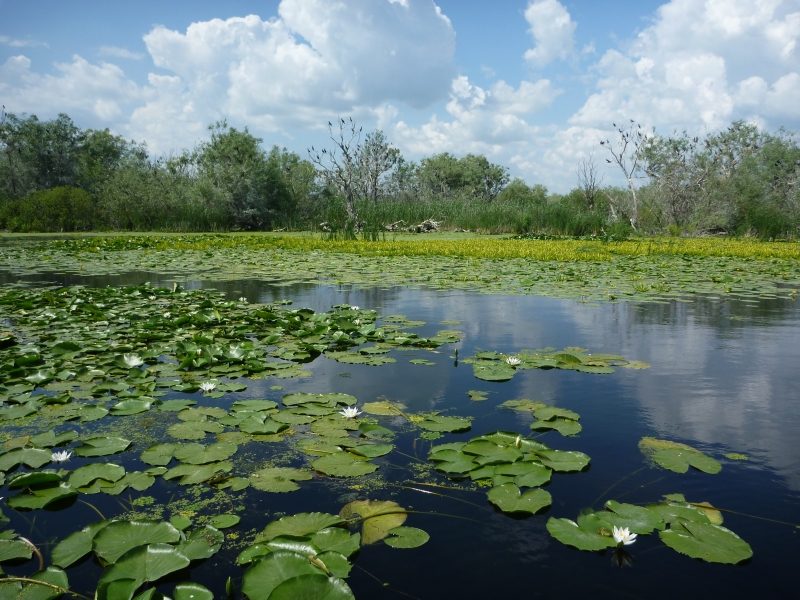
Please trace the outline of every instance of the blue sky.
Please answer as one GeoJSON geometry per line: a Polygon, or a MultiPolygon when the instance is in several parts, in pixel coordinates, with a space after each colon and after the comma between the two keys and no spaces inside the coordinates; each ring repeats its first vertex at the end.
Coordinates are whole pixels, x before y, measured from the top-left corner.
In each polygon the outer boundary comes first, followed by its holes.
{"type": "MultiPolygon", "coordinates": [[[[206,125],[222,117],[238,128],[246,125],[268,145],[279,144],[304,155],[307,145],[325,146],[329,118],[352,115],[367,130],[380,127],[409,160],[444,151],[456,154],[481,153],[530,183],[543,183],[556,192],[574,186],[576,161],[592,152],[600,159],[599,139],[612,135],[611,123],[630,118],[666,134],[677,128],[701,134],[742,118],[768,130],[800,127],[800,0],[683,0],[657,1],[515,0],[302,0],[217,2],[0,0],[0,100],[10,112],[35,114],[44,119],[66,111],[81,127],[104,128],[146,143],[155,154],[191,146],[206,136],[206,125]]],[[[606,181],[616,182],[616,174],[609,170],[606,181]]]]}

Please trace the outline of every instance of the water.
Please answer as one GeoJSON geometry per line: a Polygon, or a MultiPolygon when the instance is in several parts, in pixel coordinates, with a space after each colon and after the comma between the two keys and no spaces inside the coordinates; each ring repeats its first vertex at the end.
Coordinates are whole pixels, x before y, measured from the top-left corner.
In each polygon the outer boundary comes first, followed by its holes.
{"type": "MultiPolygon", "coordinates": [[[[348,582],[357,598],[482,598],[500,594],[509,597],[611,598],[738,597],[793,597],[800,519],[800,357],[798,304],[783,299],[756,302],[699,300],[693,303],[584,305],[577,302],[525,296],[497,296],[400,288],[355,290],[313,285],[271,286],[257,281],[181,282],[187,288],[212,287],[235,299],[244,296],[252,303],[291,299],[295,305],[322,311],[343,302],[428,322],[414,332],[427,337],[442,329],[460,329],[466,334],[460,343],[439,348],[440,353],[391,351],[398,363],[376,367],[342,364],[321,357],[310,364],[311,379],[253,382],[237,397],[277,399],[289,392],[341,392],[355,395],[361,403],[386,398],[404,403],[410,412],[437,410],[474,418],[470,433],[446,435],[435,443],[463,440],[498,429],[527,432],[531,417],[495,408],[508,399],[529,398],[579,412],[584,431],[571,439],[550,431],[541,438],[552,448],[585,452],[593,461],[582,473],[555,474],[547,487],[554,504],[538,515],[520,518],[498,512],[486,500],[485,491],[458,492],[414,486],[413,455],[424,461],[430,444],[409,434],[397,436],[396,451],[377,461],[387,487],[353,491],[350,481],[330,484],[321,480],[302,484],[299,492],[275,495],[248,489],[240,531],[260,530],[278,515],[309,511],[337,513],[343,504],[355,498],[390,499],[423,514],[411,514],[406,525],[425,529],[432,539],[419,549],[399,550],[380,544],[361,549],[348,582]],[[725,524],[752,546],[754,558],[738,566],[709,564],[683,556],[666,547],[656,535],[642,536],[628,549],[634,565],[621,568],[612,563],[612,553],[580,552],[553,539],[544,527],[549,516],[575,519],[583,508],[600,509],[607,499],[639,504],[656,502],[669,493],[682,493],[692,502],[706,501],[724,510],[725,524]],[[521,370],[510,382],[492,383],[475,379],[470,364],[457,365],[451,357],[455,347],[462,358],[484,349],[509,353],[544,347],[577,346],[651,363],[648,370],[617,369],[611,376],[556,370],[521,370]],[[636,446],[643,435],[686,443],[722,461],[723,470],[715,476],[690,469],[684,476],[649,465],[636,446]],[[468,390],[488,390],[487,401],[471,402],[468,390]],[[746,454],[749,461],[731,461],[721,455],[731,452],[746,454]],[[430,367],[409,364],[411,358],[425,358],[437,364],[430,367]],[[444,320],[460,320],[462,325],[439,325],[444,320]],[[281,391],[268,390],[275,382],[285,386],[281,391]]],[[[17,532],[34,540],[59,539],[98,517],[92,508],[78,502],[65,512],[5,512],[17,532]]],[[[226,577],[240,578],[244,570],[234,565],[239,549],[224,549],[206,562],[174,575],[158,589],[169,594],[175,582],[189,579],[204,584],[222,598],[226,577]]],[[[68,285],[170,284],[176,279],[140,272],[111,277],[37,276],[35,280],[68,285]]],[[[73,589],[91,596],[101,569],[88,558],[67,570],[73,589]]],[[[107,517],[122,512],[118,499],[97,495],[85,498],[107,517]]],[[[154,487],[141,494],[167,500],[179,486],[159,479],[154,487]]],[[[33,572],[28,563],[5,571],[19,575],[33,572]]],[[[258,451],[279,452],[281,448],[263,443],[258,451]]],[[[136,452],[129,461],[131,470],[141,467],[136,452]]],[[[77,459],[69,468],[88,462],[77,459]]]]}

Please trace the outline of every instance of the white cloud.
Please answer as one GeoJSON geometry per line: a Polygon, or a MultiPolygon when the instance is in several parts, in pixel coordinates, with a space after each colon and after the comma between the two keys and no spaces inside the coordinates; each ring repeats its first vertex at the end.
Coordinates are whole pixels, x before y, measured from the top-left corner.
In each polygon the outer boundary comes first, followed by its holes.
{"type": "Polygon", "coordinates": [[[25,40],[16,39],[5,35],[0,35],[0,43],[5,44],[12,47],[34,47],[39,46],[50,47],[47,43],[29,39],[25,40]]]}
{"type": "Polygon", "coordinates": [[[140,60],[144,57],[144,53],[136,53],[124,48],[113,46],[101,46],[98,53],[102,56],[108,56],[127,59],[140,60]]]}
{"type": "Polygon", "coordinates": [[[558,0],[534,0],[529,3],[525,13],[525,17],[531,27],[529,31],[533,36],[536,46],[525,53],[526,60],[535,67],[543,67],[557,59],[565,60],[574,53],[574,34],[576,27],[576,23],[572,21],[569,12],[558,0]]]}
{"type": "Polygon", "coordinates": [[[103,121],[113,119],[120,115],[119,103],[125,104],[141,100],[143,92],[136,84],[126,77],[120,68],[109,63],[91,64],[76,54],[71,63],[55,63],[57,75],[42,75],[31,71],[31,60],[23,55],[11,56],[0,67],[0,94],[8,111],[18,113],[24,112],[45,115],[53,115],[60,112],[66,112],[74,117],[90,116],[103,121]]]}
{"type": "Polygon", "coordinates": [[[449,121],[440,121],[435,115],[425,124],[417,128],[411,127],[402,120],[395,125],[394,134],[399,144],[413,153],[428,154],[449,151],[461,154],[469,152],[497,154],[526,143],[537,129],[529,124],[523,117],[537,112],[550,105],[561,92],[546,79],[533,82],[523,81],[517,89],[500,80],[487,89],[471,84],[466,76],[460,76],[453,80],[446,111],[454,118],[449,121]]]}

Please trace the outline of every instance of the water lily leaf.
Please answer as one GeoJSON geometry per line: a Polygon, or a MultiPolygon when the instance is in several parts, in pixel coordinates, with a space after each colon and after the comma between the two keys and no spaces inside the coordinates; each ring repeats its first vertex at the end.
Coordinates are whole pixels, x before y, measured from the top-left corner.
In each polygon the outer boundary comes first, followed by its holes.
{"type": "Polygon", "coordinates": [[[574,420],[559,418],[555,418],[551,420],[534,421],[529,427],[533,430],[555,430],[565,436],[570,436],[575,435],[582,430],[581,424],[574,420]]]}
{"type": "Polygon", "coordinates": [[[277,586],[269,597],[272,600],[354,600],[355,597],[347,584],[341,579],[337,577],[329,577],[325,575],[311,574],[304,574],[287,579],[277,586]]]}
{"type": "MultiPolygon", "coordinates": [[[[50,587],[27,582],[8,582],[0,580],[0,597],[5,598],[13,598],[17,600],[54,600],[61,595],[58,591],[50,587]]],[[[56,567],[51,566],[30,576],[31,580],[46,582],[62,588],[67,589],[69,585],[68,579],[66,573],[62,570],[56,567]]]]}
{"type": "Polygon", "coordinates": [[[231,471],[233,467],[232,463],[228,461],[222,461],[203,465],[197,465],[181,464],[167,471],[163,476],[164,480],[179,479],[178,483],[181,485],[194,485],[208,481],[220,473],[227,473],[231,471]]]}
{"type": "Polygon", "coordinates": [[[473,372],[475,377],[482,380],[491,381],[508,381],[514,376],[515,370],[504,363],[495,363],[477,362],[473,364],[473,372]]]}
{"type": "Polygon", "coordinates": [[[462,432],[467,431],[471,428],[471,424],[470,420],[458,417],[449,417],[433,415],[418,423],[418,426],[428,431],[445,432],[462,432]]]}
{"type": "Polygon", "coordinates": [[[77,497],[77,491],[72,487],[66,483],[60,483],[57,485],[52,485],[45,487],[39,487],[32,489],[27,493],[20,494],[12,498],[7,501],[8,506],[19,509],[20,508],[35,510],[44,508],[51,505],[77,497]]]}
{"type": "Polygon", "coordinates": [[[289,413],[288,411],[284,411],[272,415],[271,419],[279,423],[283,423],[289,425],[296,425],[312,423],[316,420],[316,417],[289,413]]]}
{"type": "Polygon", "coordinates": [[[157,405],[157,408],[162,411],[169,412],[178,412],[190,407],[194,406],[198,403],[192,400],[184,399],[176,399],[174,400],[167,400],[163,401],[157,405]]]}
{"type": "Polygon", "coordinates": [[[595,531],[583,528],[573,521],[563,518],[556,518],[550,517],[546,523],[546,527],[549,533],[557,540],[566,545],[572,546],[581,550],[594,551],[602,550],[606,548],[617,546],[613,538],[614,537],[601,535],[595,531]]]}
{"type": "Polygon", "coordinates": [[[155,444],[146,449],[140,456],[141,460],[146,463],[155,466],[166,466],[172,460],[175,450],[180,447],[180,444],[170,443],[162,443],[160,444],[155,444]]]}
{"type": "Polygon", "coordinates": [[[394,432],[389,429],[376,424],[366,423],[361,423],[358,427],[358,431],[363,435],[370,438],[378,439],[388,437],[394,437],[394,432]]]}
{"type": "Polygon", "coordinates": [[[317,532],[334,525],[338,525],[344,522],[343,518],[338,516],[325,513],[315,512],[310,513],[300,513],[295,515],[284,517],[276,521],[269,523],[260,536],[267,541],[279,536],[291,536],[300,537],[317,532]]]}
{"type": "Polygon", "coordinates": [[[265,419],[254,415],[246,419],[239,424],[239,428],[242,432],[254,435],[273,435],[281,432],[289,428],[288,424],[278,422],[271,419],[265,419]]]}
{"type": "Polygon", "coordinates": [[[327,527],[311,535],[311,541],[323,553],[330,551],[338,553],[347,558],[359,550],[360,543],[360,534],[358,533],[351,535],[348,530],[338,527],[327,527]]]}
{"type": "Polygon", "coordinates": [[[189,422],[183,422],[174,424],[167,429],[167,433],[173,437],[180,439],[191,440],[204,439],[208,433],[220,433],[225,430],[222,424],[210,421],[193,421],[189,422]]]}
{"type": "Polygon", "coordinates": [[[10,476],[7,482],[9,489],[13,489],[38,486],[49,483],[60,482],[62,478],[60,474],[56,471],[51,469],[37,471],[33,472],[16,473],[10,476]]]}
{"type": "Polygon", "coordinates": [[[81,346],[74,342],[68,341],[62,341],[52,346],[50,349],[51,352],[58,355],[79,352],[81,351],[81,346]]]}
{"type": "MultiPolygon", "coordinates": [[[[98,583],[98,591],[102,591],[110,582],[129,579],[137,582],[135,588],[147,581],[156,581],[169,574],[187,567],[191,561],[175,546],[162,543],[153,543],[148,545],[135,547],[119,558],[117,562],[104,571],[98,583]]],[[[112,600],[111,596],[106,596],[108,600],[112,600]]],[[[98,596],[103,597],[102,593],[98,596]]]]}
{"type": "Polygon", "coordinates": [[[56,374],[54,371],[47,369],[41,369],[30,375],[24,378],[26,380],[37,385],[40,385],[47,382],[51,381],[55,378],[56,374]]]}
{"type": "Polygon", "coordinates": [[[251,546],[242,551],[238,556],[236,562],[239,565],[245,565],[250,563],[256,559],[271,553],[273,551],[265,544],[258,543],[251,546]]]}
{"type": "Polygon", "coordinates": [[[320,551],[310,541],[308,537],[301,537],[279,536],[270,541],[267,545],[273,552],[278,551],[291,551],[306,556],[316,556],[320,551]]]}
{"type": "Polygon", "coordinates": [[[65,568],[71,565],[92,551],[92,542],[97,533],[112,522],[111,520],[102,520],[90,524],[79,531],[72,533],[54,547],[51,554],[52,561],[55,565],[65,568]]]}
{"type": "Polygon", "coordinates": [[[52,455],[50,451],[43,449],[25,448],[23,449],[15,449],[0,455],[0,471],[8,471],[21,463],[31,468],[38,468],[51,461],[52,455]]]}
{"type": "MultiPolygon", "coordinates": [[[[302,575],[321,575],[327,582],[328,578],[322,569],[312,565],[307,558],[293,552],[281,551],[270,553],[260,560],[253,563],[244,574],[242,592],[251,600],[266,600],[272,596],[274,590],[283,582],[302,575]]],[[[286,598],[298,598],[291,595],[286,598]]]]}
{"type": "Polygon", "coordinates": [[[26,417],[34,414],[38,412],[38,407],[32,403],[28,404],[23,404],[5,407],[0,408],[0,420],[12,420],[26,417]]]}
{"type": "Polygon", "coordinates": [[[345,505],[339,513],[341,517],[348,519],[358,517],[362,519],[362,525],[361,540],[363,545],[370,545],[388,536],[390,530],[402,525],[407,520],[407,512],[395,502],[389,501],[356,500],[345,505]]]}
{"type": "Polygon", "coordinates": [[[361,408],[365,413],[382,416],[395,416],[402,415],[402,411],[406,410],[406,406],[398,402],[393,402],[386,400],[388,401],[382,401],[367,403],[363,404],[361,408]]]}
{"type": "Polygon", "coordinates": [[[605,505],[610,513],[601,513],[600,518],[612,525],[621,528],[626,527],[632,532],[638,534],[650,534],[654,529],[663,530],[665,526],[663,518],[658,514],[646,508],[628,504],[621,504],[613,500],[608,500],[605,505]]]}
{"type": "Polygon", "coordinates": [[[204,560],[209,558],[218,552],[224,540],[224,534],[212,526],[206,525],[194,530],[188,535],[186,540],[181,542],[178,547],[185,556],[191,560],[204,560]]]}
{"type": "Polygon", "coordinates": [[[116,437],[95,437],[83,441],[80,446],[76,447],[74,451],[77,456],[86,457],[94,457],[111,455],[126,450],[131,443],[130,440],[116,437]]]}
{"type": "Polygon", "coordinates": [[[123,555],[130,550],[142,546],[155,543],[176,543],[180,538],[180,532],[171,523],[147,520],[137,520],[135,521],[115,521],[104,526],[94,537],[92,544],[97,555],[108,563],[114,564],[123,555]]]}
{"type": "Polygon", "coordinates": [[[179,445],[174,452],[174,457],[182,462],[187,464],[198,465],[207,464],[213,462],[217,462],[228,458],[236,453],[238,449],[237,444],[227,441],[210,444],[208,447],[195,443],[179,445]]]}
{"type": "Polygon", "coordinates": [[[127,416],[146,412],[151,408],[152,400],[129,399],[118,402],[110,408],[110,414],[117,416],[127,416]]]}
{"type": "Polygon", "coordinates": [[[110,412],[104,407],[96,405],[82,405],[80,413],[80,418],[81,422],[89,422],[101,419],[110,412]]]}
{"type": "Polygon", "coordinates": [[[429,534],[420,529],[411,527],[401,526],[389,530],[390,537],[388,537],[384,540],[387,545],[396,548],[416,548],[426,543],[430,538],[429,534]]]}
{"type": "Polygon", "coordinates": [[[560,472],[568,472],[579,471],[586,467],[590,462],[590,458],[581,452],[573,451],[545,450],[536,452],[543,464],[555,471],[560,472]]]}
{"type": "Polygon", "coordinates": [[[680,521],[678,526],[674,523],[670,529],[659,532],[659,536],[666,545],[683,554],[709,562],[736,564],[752,557],[753,553],[751,547],[734,533],[726,528],[719,525],[689,521],[680,521]]]}
{"type": "Polygon", "coordinates": [[[125,475],[125,471],[124,467],[109,463],[92,463],[81,467],[72,472],[68,480],[69,484],[76,488],[81,488],[89,485],[96,480],[99,479],[113,483],[119,480],[125,475]]]}
{"type": "Polygon", "coordinates": [[[365,475],[373,472],[379,468],[379,466],[364,459],[347,452],[340,452],[335,454],[324,456],[310,463],[313,469],[328,475],[340,477],[355,477],[365,475]]]}
{"type": "Polygon", "coordinates": [[[250,475],[249,482],[252,487],[261,491],[272,492],[289,492],[298,490],[300,488],[294,481],[306,481],[312,479],[312,475],[305,471],[299,469],[279,467],[262,469],[250,475]]]}
{"type": "Polygon", "coordinates": [[[518,487],[512,483],[508,483],[490,489],[487,495],[490,502],[494,504],[504,512],[524,512],[533,514],[552,503],[552,498],[548,491],[537,488],[525,491],[523,494],[518,487]]]}
{"type": "Polygon", "coordinates": [[[653,460],[661,466],[669,470],[679,473],[686,473],[690,465],[691,466],[705,473],[714,474],[718,473],[722,468],[720,463],[714,459],[700,452],[694,450],[676,449],[663,449],[653,453],[653,460]]]}
{"type": "Polygon", "coordinates": [[[351,395],[338,393],[317,394],[309,393],[296,393],[294,394],[288,394],[282,397],[281,401],[284,406],[293,406],[312,403],[317,404],[326,404],[330,402],[351,406],[357,404],[357,399],[351,395]]]}
{"type": "Polygon", "coordinates": [[[330,576],[341,578],[347,578],[352,568],[351,563],[344,556],[337,552],[331,551],[317,554],[315,558],[317,561],[316,566],[321,566],[320,563],[326,567],[330,576]]]}
{"type": "Polygon", "coordinates": [[[522,461],[511,464],[498,465],[494,469],[494,475],[509,476],[514,478],[513,483],[519,487],[538,487],[549,481],[551,477],[552,471],[548,468],[539,463],[531,461],[522,461]]]}
{"type": "Polygon", "coordinates": [[[176,585],[174,592],[174,600],[214,600],[214,594],[204,586],[193,582],[184,582],[176,585]]]}
{"type": "Polygon", "coordinates": [[[708,516],[702,511],[697,508],[691,506],[671,504],[657,504],[646,506],[647,509],[657,514],[663,519],[666,524],[670,524],[679,520],[684,521],[693,521],[705,523],[709,522],[708,516]]]}
{"type": "Polygon", "coordinates": [[[572,365],[578,365],[582,364],[581,358],[575,355],[570,353],[562,352],[563,353],[558,353],[553,356],[554,359],[560,362],[572,365]]]}
{"type": "Polygon", "coordinates": [[[552,406],[544,406],[542,407],[537,407],[533,409],[533,414],[539,421],[546,421],[558,417],[575,421],[579,420],[580,416],[576,413],[572,411],[552,406]]]}
{"type": "Polygon", "coordinates": [[[218,529],[223,529],[232,527],[236,525],[240,522],[240,517],[236,515],[230,514],[223,514],[221,515],[217,515],[212,517],[209,522],[212,526],[218,529]]]}
{"type": "Polygon", "coordinates": [[[352,452],[357,455],[369,458],[374,458],[386,455],[392,451],[394,447],[392,444],[362,444],[349,448],[344,448],[348,451],[352,452]]]}
{"type": "Polygon", "coordinates": [[[76,431],[70,430],[56,435],[52,429],[50,431],[31,437],[30,442],[34,447],[41,448],[52,448],[67,443],[76,439],[78,435],[76,431]]]}
{"type": "Polygon", "coordinates": [[[0,540],[0,562],[1,562],[23,558],[30,559],[33,553],[33,547],[29,544],[20,540],[0,540]]]}
{"type": "Polygon", "coordinates": [[[121,479],[117,481],[114,485],[109,487],[103,486],[99,489],[104,493],[111,495],[117,495],[129,488],[139,491],[143,491],[150,488],[155,482],[155,478],[153,474],[144,472],[129,472],[121,479]]]}
{"type": "Polygon", "coordinates": [[[234,402],[231,408],[232,411],[268,411],[277,408],[278,404],[275,402],[267,400],[245,400],[234,402]]]}

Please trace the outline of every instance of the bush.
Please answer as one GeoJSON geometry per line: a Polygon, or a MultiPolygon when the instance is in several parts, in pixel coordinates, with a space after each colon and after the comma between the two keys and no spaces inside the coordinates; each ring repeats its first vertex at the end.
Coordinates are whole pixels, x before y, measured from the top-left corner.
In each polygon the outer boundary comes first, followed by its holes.
{"type": "Polygon", "coordinates": [[[63,186],[31,193],[23,198],[6,202],[0,211],[0,223],[13,232],[48,232],[83,231],[92,229],[96,219],[95,205],[91,195],[83,189],[67,186],[63,186]]]}

